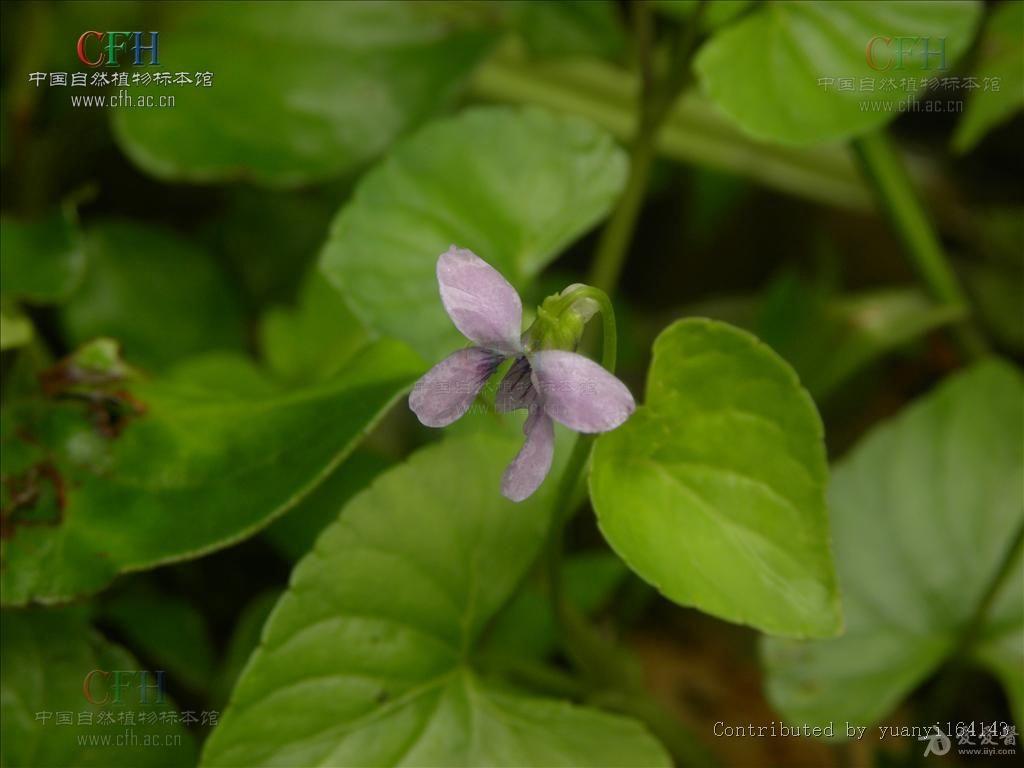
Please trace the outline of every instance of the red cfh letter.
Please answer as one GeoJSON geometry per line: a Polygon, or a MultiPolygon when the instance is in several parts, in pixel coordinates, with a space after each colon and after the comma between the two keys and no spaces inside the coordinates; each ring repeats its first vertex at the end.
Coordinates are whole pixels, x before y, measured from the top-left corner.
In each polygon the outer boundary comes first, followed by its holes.
{"type": "Polygon", "coordinates": [[[83,693],[86,699],[91,703],[95,705],[102,705],[107,703],[110,697],[109,691],[106,692],[102,700],[98,701],[92,697],[91,686],[93,675],[98,674],[105,678],[109,678],[110,672],[94,669],[87,674],[83,680],[83,693]]]}
{"type": "Polygon", "coordinates": [[[889,50],[889,58],[884,67],[879,65],[875,60],[874,51],[874,44],[880,41],[884,43],[887,49],[890,45],[893,39],[890,37],[876,36],[869,40],[866,46],[865,53],[866,61],[869,67],[876,71],[887,71],[892,65],[892,54],[889,50]]]}
{"type": "Polygon", "coordinates": [[[103,34],[97,31],[86,31],[79,37],[77,45],[77,53],[80,60],[89,67],[97,67],[103,64],[103,60],[102,54],[99,54],[98,58],[94,61],[89,60],[86,53],[86,42],[89,37],[93,36],[98,40],[102,40],[103,34]]]}

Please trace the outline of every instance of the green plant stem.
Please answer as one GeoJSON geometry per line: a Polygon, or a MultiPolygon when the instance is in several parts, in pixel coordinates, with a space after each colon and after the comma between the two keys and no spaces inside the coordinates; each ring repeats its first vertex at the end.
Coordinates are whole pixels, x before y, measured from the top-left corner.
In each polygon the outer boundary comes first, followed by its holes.
{"type": "MultiPolygon", "coordinates": [[[[901,158],[895,150],[883,128],[854,140],[853,145],[866,177],[874,190],[879,208],[886,215],[901,241],[908,256],[924,284],[935,299],[942,303],[965,311],[969,310],[968,302],[915,190],[901,158]]],[[[987,353],[986,342],[968,318],[953,327],[964,353],[973,358],[987,353]]]]}
{"type": "Polygon", "coordinates": [[[667,74],[660,80],[653,75],[653,32],[651,28],[651,9],[647,0],[641,0],[633,5],[637,16],[637,47],[640,60],[641,80],[636,134],[632,142],[629,173],[624,191],[604,230],[596,252],[588,282],[606,292],[611,292],[618,281],[646,192],[652,165],[657,153],[658,136],[681,92],[690,79],[692,53],[697,39],[705,3],[701,1],[674,48],[667,74]]]}
{"type": "MultiPolygon", "coordinates": [[[[579,623],[571,614],[571,609],[564,597],[561,581],[562,560],[565,528],[576,508],[577,490],[585,476],[585,470],[594,439],[594,435],[579,435],[576,439],[565,468],[560,477],[555,499],[554,512],[546,548],[546,571],[550,598],[557,618],[566,636],[568,647],[585,646],[590,644],[587,638],[576,631],[579,623]]],[[[557,312],[565,311],[580,299],[588,298],[597,302],[602,319],[602,366],[611,373],[615,372],[617,352],[617,332],[613,306],[607,293],[603,290],[585,284],[561,296],[557,312]]],[[[577,661],[580,666],[593,670],[599,664],[588,662],[589,655],[584,650],[577,661]]]]}
{"type": "MultiPolygon", "coordinates": [[[[577,490],[585,476],[585,470],[594,440],[594,435],[578,435],[565,468],[560,477],[555,499],[554,512],[546,549],[546,569],[550,598],[559,624],[567,635],[567,644],[571,649],[576,645],[589,645],[588,639],[575,631],[578,622],[570,613],[571,609],[563,595],[561,580],[562,558],[565,528],[576,508],[577,490]]],[[[580,299],[588,298],[597,302],[602,319],[602,366],[610,372],[615,373],[617,350],[617,333],[614,311],[610,298],[604,290],[588,285],[582,285],[562,296],[557,311],[565,311],[580,299]]],[[[584,650],[577,661],[580,666],[594,670],[598,665],[588,661],[588,655],[584,650]]]]}
{"type": "Polygon", "coordinates": [[[581,435],[577,437],[568,461],[559,481],[551,526],[547,540],[545,570],[550,601],[560,628],[565,636],[566,644],[575,664],[586,672],[594,667],[585,651],[579,654],[573,649],[578,647],[577,634],[574,630],[576,622],[572,620],[571,607],[565,598],[562,582],[562,560],[564,545],[565,528],[574,510],[572,503],[577,487],[582,480],[593,442],[593,435],[581,435]]]}
{"type": "MultiPolygon", "coordinates": [[[[621,703],[617,711],[626,712],[642,719],[654,733],[658,734],[677,760],[689,764],[696,748],[692,739],[676,723],[675,732],[667,726],[673,719],[663,712],[635,678],[629,665],[616,645],[599,634],[565,597],[562,581],[562,569],[565,529],[577,507],[578,491],[586,475],[585,471],[595,437],[588,434],[577,437],[556,490],[553,515],[544,554],[544,570],[551,604],[567,652],[573,664],[582,675],[585,690],[607,696],[608,701],[621,703]],[[674,741],[687,744],[687,750],[678,751],[674,741]],[[623,709],[622,702],[630,702],[630,710],[623,709]]],[[[563,296],[562,307],[567,308],[580,298],[591,298],[598,302],[602,318],[603,364],[611,373],[615,370],[617,338],[613,307],[605,291],[590,286],[582,286],[563,296]]]]}
{"type": "Polygon", "coordinates": [[[616,284],[620,275],[624,259],[646,191],[652,163],[655,156],[654,136],[650,134],[639,137],[630,154],[630,170],[620,202],[603,232],[589,278],[590,283],[605,290],[616,284]]]}

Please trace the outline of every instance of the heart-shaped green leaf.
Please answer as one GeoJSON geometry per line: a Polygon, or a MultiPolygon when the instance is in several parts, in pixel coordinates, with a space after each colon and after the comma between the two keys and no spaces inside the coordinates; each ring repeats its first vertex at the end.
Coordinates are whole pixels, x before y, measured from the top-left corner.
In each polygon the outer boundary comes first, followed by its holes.
{"type": "Polygon", "coordinates": [[[923,89],[925,79],[948,77],[955,62],[971,45],[982,5],[972,0],[927,3],[902,0],[779,0],[765,4],[714,36],[699,52],[694,63],[703,88],[713,101],[753,137],[788,144],[807,144],[856,136],[892,120],[901,113],[901,106],[914,99],[923,89]]]}
{"type": "Polygon", "coordinates": [[[50,387],[75,399],[29,400],[6,407],[2,417],[4,518],[2,587],[3,603],[49,602],[100,589],[117,574],[199,555],[246,537],[304,498],[354,448],[365,432],[422,368],[413,352],[396,341],[381,341],[362,351],[328,383],[279,394],[223,385],[218,392],[207,380],[195,388],[180,380],[138,382],[127,391],[117,383],[100,390],[84,389],[81,380],[99,375],[64,366],[49,374],[50,387]]]}
{"type": "MultiPolygon", "coordinates": [[[[118,765],[158,768],[190,765],[196,756],[193,737],[176,720],[178,712],[166,696],[161,704],[155,687],[140,691],[138,684],[157,685],[156,671],[148,671],[144,679],[139,663],[121,648],[106,641],[89,626],[80,610],[38,611],[6,611],[3,616],[2,674],[0,678],[0,717],[3,723],[3,738],[0,742],[0,763],[6,766],[50,768],[71,765],[85,768],[118,765]],[[86,687],[92,702],[84,694],[86,687]]],[[[200,711],[190,713],[199,721],[200,711]]]]}
{"type": "Polygon", "coordinates": [[[591,495],[601,529],[611,545],[633,570],[673,600],[729,620],[749,624],[770,633],[799,637],[832,635],[840,629],[840,612],[830,551],[825,494],[827,471],[822,425],[812,401],[789,366],[757,338],[726,324],[703,320],[682,320],[669,327],[656,339],[645,403],[624,426],[597,439],[590,478],[591,495]]]}
{"type": "Polygon", "coordinates": [[[608,135],[582,120],[555,116],[536,110],[481,107],[430,125],[405,142],[360,182],[352,201],[341,210],[321,258],[321,267],[367,326],[409,343],[428,360],[440,358],[464,342],[441,307],[435,274],[436,258],[453,244],[471,249],[520,289],[562,249],[606,214],[622,187],[628,166],[624,155],[608,135]]]}
{"type": "MultiPolygon", "coordinates": [[[[1024,388],[1019,372],[1005,363],[990,360],[950,379],[891,421],[874,429],[833,471],[830,495],[838,572],[843,593],[847,628],[843,637],[807,643],[768,641],[764,649],[770,697],[786,717],[801,724],[848,720],[865,726],[885,716],[906,694],[936,668],[954,648],[1024,520],[1021,486],[1024,481],[1024,388]]],[[[1022,576],[1019,565],[1007,580],[1010,588],[981,629],[977,654],[993,669],[1001,669],[1020,710],[1020,689],[1009,682],[1020,679],[1020,656],[1024,638],[1024,603],[1019,598],[1022,576]]]]}
{"type": "Polygon", "coordinates": [[[289,590],[278,604],[219,724],[206,745],[202,763],[209,766],[315,765],[660,766],[670,763],[661,748],[640,726],[624,718],[520,693],[483,677],[472,668],[472,653],[486,625],[510,596],[541,549],[549,522],[553,482],[519,506],[502,498],[498,489],[503,468],[516,451],[515,440],[478,433],[421,450],[352,500],[293,573],[289,590]]]}
{"type": "Polygon", "coordinates": [[[141,168],[161,178],[205,182],[245,179],[276,185],[293,185],[335,176],[352,169],[383,151],[398,135],[434,115],[490,46],[490,35],[456,30],[439,18],[418,11],[413,3],[343,2],[258,3],[241,15],[227,3],[192,3],[173,10],[161,32],[159,53],[162,69],[175,73],[185,71],[193,84],[134,86],[130,90],[131,99],[174,97],[174,108],[126,108],[114,111],[114,128],[121,147],[141,168]],[[212,76],[209,87],[197,85],[201,72],[212,76]]]}

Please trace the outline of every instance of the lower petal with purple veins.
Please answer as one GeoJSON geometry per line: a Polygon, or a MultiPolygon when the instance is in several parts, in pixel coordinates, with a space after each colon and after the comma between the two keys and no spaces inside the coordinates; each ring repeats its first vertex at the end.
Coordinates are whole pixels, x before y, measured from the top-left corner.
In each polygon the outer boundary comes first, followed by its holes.
{"type": "Polygon", "coordinates": [[[501,355],[479,347],[471,347],[457,351],[430,369],[415,385],[409,397],[410,408],[424,425],[431,427],[445,427],[465,414],[484,385],[504,359],[501,355]]]}
{"type": "Polygon", "coordinates": [[[532,371],[526,356],[518,358],[509,369],[499,385],[495,401],[495,408],[500,413],[507,413],[524,408],[529,408],[536,402],[537,394],[532,382],[532,371]]]}
{"type": "Polygon", "coordinates": [[[515,502],[523,501],[536,491],[550,470],[552,463],[554,447],[554,423],[543,411],[533,411],[527,419],[523,428],[526,439],[520,451],[504,473],[502,480],[502,495],[515,502]]]}

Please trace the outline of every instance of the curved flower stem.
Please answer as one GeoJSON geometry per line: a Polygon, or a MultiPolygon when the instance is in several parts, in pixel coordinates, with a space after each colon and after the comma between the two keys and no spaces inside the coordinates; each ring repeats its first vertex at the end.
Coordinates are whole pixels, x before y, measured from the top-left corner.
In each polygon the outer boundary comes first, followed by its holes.
{"type": "MultiPolygon", "coordinates": [[[[580,435],[576,441],[559,482],[545,556],[546,576],[552,606],[568,656],[581,674],[587,689],[604,707],[635,717],[643,722],[662,741],[679,765],[704,765],[713,763],[709,754],[689,732],[650,695],[630,657],[611,639],[605,637],[565,598],[562,582],[562,557],[566,527],[576,508],[577,489],[586,476],[585,470],[594,442],[594,435],[580,435]]],[[[580,286],[565,294],[553,310],[561,314],[582,298],[596,301],[602,316],[603,366],[614,374],[617,348],[617,333],[613,308],[608,293],[617,283],[645,193],[650,167],[654,157],[656,136],[686,78],[669,77],[657,93],[650,83],[650,9],[646,0],[638,4],[638,34],[645,88],[640,107],[640,127],[634,145],[628,184],[605,230],[594,260],[590,285],[580,286]]],[[[685,63],[686,73],[700,18],[699,11],[691,21],[690,30],[673,58],[673,64],[685,63]]]]}
{"type": "MultiPolygon", "coordinates": [[[[884,128],[853,140],[853,145],[866,177],[874,189],[879,207],[889,219],[903,245],[908,257],[933,297],[941,303],[958,308],[969,309],[967,300],[940,242],[916,193],[906,169],[884,128]]],[[[968,319],[952,327],[958,342],[967,357],[976,358],[988,352],[985,340],[968,319]]]]}
{"type": "MultiPolygon", "coordinates": [[[[551,600],[559,623],[567,635],[567,645],[573,646],[568,634],[577,635],[572,629],[577,623],[568,613],[569,607],[562,594],[561,581],[561,565],[565,528],[575,509],[574,499],[578,488],[585,475],[585,469],[594,440],[594,435],[578,435],[558,485],[547,549],[547,571],[551,600]]],[[[615,371],[617,352],[617,332],[613,306],[609,297],[603,290],[587,285],[582,285],[562,295],[556,311],[561,312],[568,309],[579,299],[593,299],[598,305],[602,320],[602,364],[611,374],[615,371]]]]}
{"type": "Polygon", "coordinates": [[[617,331],[613,307],[610,298],[604,290],[588,285],[581,285],[562,295],[556,309],[559,313],[567,310],[576,302],[581,299],[593,299],[598,305],[602,320],[602,366],[610,372],[614,373],[617,360],[617,331]]]}

